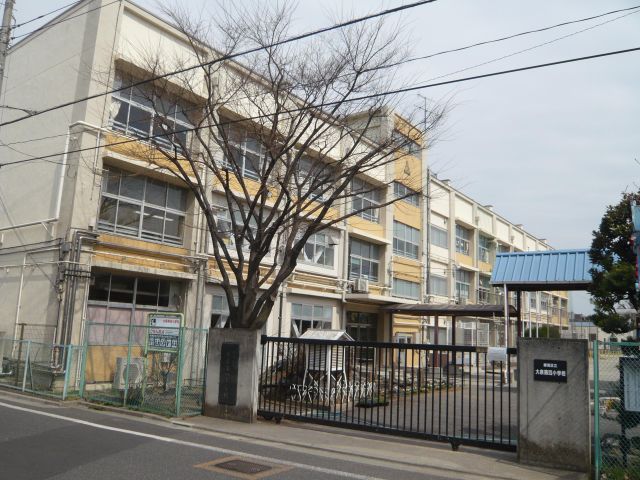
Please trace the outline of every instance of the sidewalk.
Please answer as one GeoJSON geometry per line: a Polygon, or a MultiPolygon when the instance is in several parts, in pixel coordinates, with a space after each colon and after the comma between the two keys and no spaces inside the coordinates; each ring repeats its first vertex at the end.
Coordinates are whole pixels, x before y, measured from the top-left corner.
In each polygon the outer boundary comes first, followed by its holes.
{"type": "Polygon", "coordinates": [[[194,417],[183,419],[173,419],[172,423],[251,441],[288,450],[294,449],[324,457],[339,458],[369,465],[377,465],[453,479],[486,479],[549,480],[554,479],[573,480],[588,478],[585,474],[520,465],[516,460],[516,454],[462,446],[458,451],[452,451],[448,444],[424,441],[317,425],[283,421],[279,425],[274,422],[260,421],[254,424],[240,423],[206,417],[194,417]]]}

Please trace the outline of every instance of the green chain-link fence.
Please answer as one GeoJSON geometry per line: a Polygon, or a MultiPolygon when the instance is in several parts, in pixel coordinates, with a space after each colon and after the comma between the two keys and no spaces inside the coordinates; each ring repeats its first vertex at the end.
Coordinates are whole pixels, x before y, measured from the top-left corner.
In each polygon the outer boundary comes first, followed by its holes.
{"type": "Polygon", "coordinates": [[[20,340],[5,338],[0,338],[0,386],[47,397],[59,398],[63,400],[78,395],[78,387],[80,382],[79,373],[82,355],[82,347],[71,345],[58,345],[28,340],[20,340]]]}
{"type": "Polygon", "coordinates": [[[151,412],[169,416],[201,415],[203,406],[206,347],[208,330],[182,327],[161,329],[162,335],[158,335],[158,329],[150,326],[143,326],[101,323],[88,323],[86,333],[85,353],[83,361],[83,376],[82,395],[86,400],[151,412]]]}
{"type": "Polygon", "coordinates": [[[593,341],[593,382],[594,448],[595,478],[600,479],[615,480],[640,479],[640,343],[593,341]]]}

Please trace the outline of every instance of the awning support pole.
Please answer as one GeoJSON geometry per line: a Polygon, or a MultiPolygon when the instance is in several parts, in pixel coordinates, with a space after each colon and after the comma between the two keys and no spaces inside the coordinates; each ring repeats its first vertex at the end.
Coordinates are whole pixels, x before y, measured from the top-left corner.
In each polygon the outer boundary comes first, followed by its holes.
{"type": "Polygon", "coordinates": [[[505,343],[505,347],[508,348],[509,342],[508,336],[509,330],[509,315],[508,292],[508,288],[506,283],[503,287],[504,289],[504,309],[505,325],[504,329],[505,343]]]}

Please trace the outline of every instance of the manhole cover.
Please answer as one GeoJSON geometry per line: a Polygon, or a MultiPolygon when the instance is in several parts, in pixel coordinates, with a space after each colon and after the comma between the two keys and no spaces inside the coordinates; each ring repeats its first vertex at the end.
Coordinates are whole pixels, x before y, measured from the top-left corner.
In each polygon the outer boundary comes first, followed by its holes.
{"type": "Polygon", "coordinates": [[[272,464],[268,462],[260,463],[235,456],[231,456],[196,465],[194,467],[217,473],[221,473],[225,475],[247,480],[256,480],[270,477],[291,469],[291,466],[272,464]]]}
{"type": "Polygon", "coordinates": [[[272,469],[272,466],[265,465],[238,459],[234,459],[215,464],[217,468],[228,470],[245,474],[249,475],[253,475],[265,472],[272,469]]]}

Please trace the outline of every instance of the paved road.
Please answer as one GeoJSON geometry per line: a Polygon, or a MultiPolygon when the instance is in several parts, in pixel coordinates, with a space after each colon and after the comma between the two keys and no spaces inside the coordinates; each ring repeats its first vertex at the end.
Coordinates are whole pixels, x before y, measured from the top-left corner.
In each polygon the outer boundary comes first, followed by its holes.
{"type": "Polygon", "coordinates": [[[26,400],[12,396],[0,395],[0,478],[10,480],[72,479],[111,480],[123,478],[140,480],[183,479],[267,478],[290,479],[359,479],[370,478],[395,479],[442,478],[420,469],[374,467],[369,459],[356,457],[352,460],[310,454],[303,448],[277,446],[273,448],[267,443],[198,432],[165,422],[95,411],[83,407],[44,403],[37,400],[26,400]],[[223,473],[216,464],[227,462],[232,457],[239,457],[243,460],[271,468],[268,476],[235,476],[223,473]]]}

